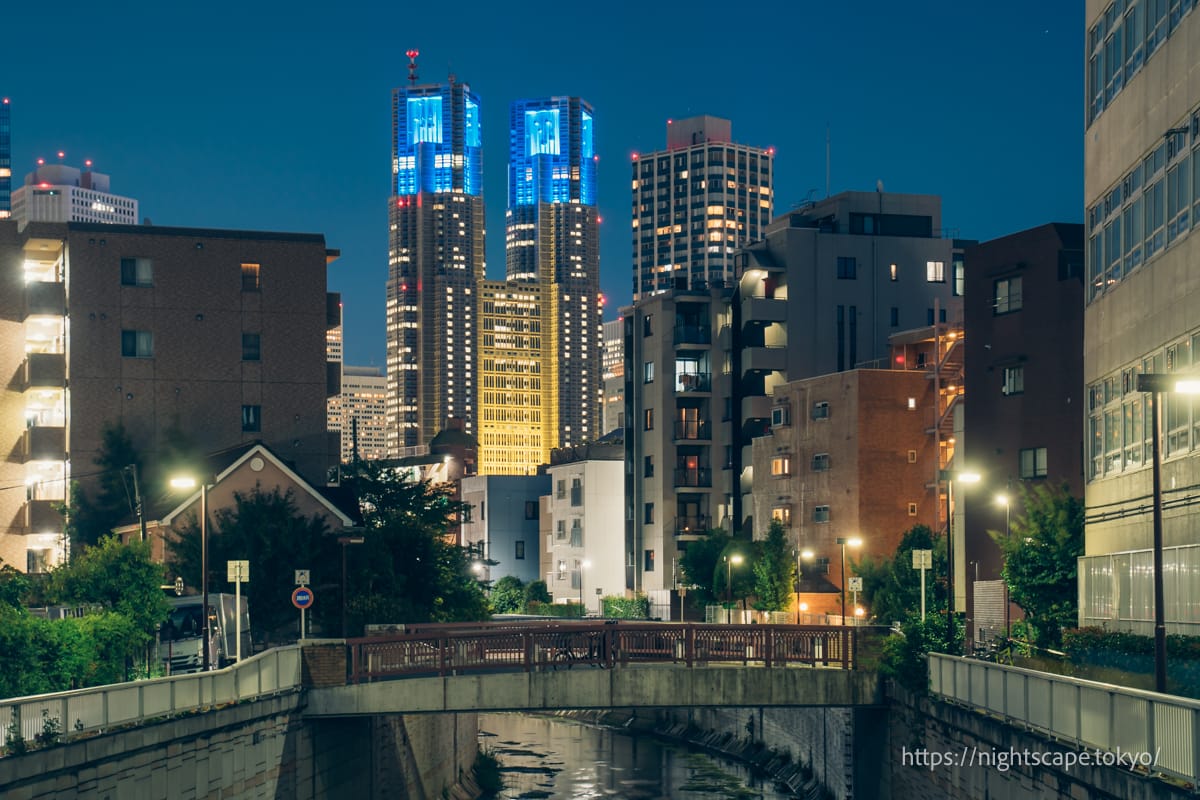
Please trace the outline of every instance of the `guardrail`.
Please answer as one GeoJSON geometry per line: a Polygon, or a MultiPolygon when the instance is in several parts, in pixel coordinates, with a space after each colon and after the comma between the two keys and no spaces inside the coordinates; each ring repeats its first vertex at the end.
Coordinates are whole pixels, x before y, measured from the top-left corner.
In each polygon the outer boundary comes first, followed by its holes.
{"type": "Polygon", "coordinates": [[[768,667],[795,664],[853,669],[857,635],[853,627],[777,625],[706,625],[691,623],[565,622],[507,623],[454,626],[416,626],[412,631],[398,635],[347,640],[349,680],[354,683],[384,678],[427,675],[445,675],[476,671],[531,671],[588,665],[607,668],[637,663],[674,663],[689,667],[699,663],[721,662],[760,663],[768,667]]]}
{"type": "Polygon", "coordinates": [[[213,706],[228,704],[298,689],[301,683],[301,655],[299,646],[293,645],[267,651],[220,670],[102,686],[64,692],[0,700],[0,735],[6,736],[16,728],[23,739],[32,743],[44,731],[45,720],[57,720],[62,740],[105,731],[114,727],[134,726],[152,719],[166,717],[213,706]]]}
{"type": "Polygon", "coordinates": [[[1019,724],[1078,746],[1114,753],[1151,754],[1156,760],[1151,770],[1189,782],[1196,787],[1200,762],[1200,701],[960,657],[930,653],[929,658],[931,692],[944,699],[1003,717],[1007,722],[1019,724]]]}

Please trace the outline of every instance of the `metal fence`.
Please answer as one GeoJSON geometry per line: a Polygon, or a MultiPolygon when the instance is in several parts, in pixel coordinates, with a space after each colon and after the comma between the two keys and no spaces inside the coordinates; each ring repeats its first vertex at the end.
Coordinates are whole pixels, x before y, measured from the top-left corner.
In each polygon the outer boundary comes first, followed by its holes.
{"type": "Polygon", "coordinates": [[[1196,786],[1200,761],[1200,701],[954,656],[929,654],[931,692],[939,697],[1003,717],[1008,722],[1019,724],[1077,746],[1097,749],[1110,753],[1147,754],[1155,759],[1152,771],[1179,778],[1196,786]]]}
{"type": "Polygon", "coordinates": [[[298,689],[301,682],[301,655],[299,646],[293,645],[267,651],[220,670],[96,687],[65,692],[0,700],[0,736],[7,737],[19,731],[21,738],[32,743],[41,735],[55,727],[61,732],[61,739],[107,731],[116,727],[132,726],[194,710],[228,704],[298,689]]]}

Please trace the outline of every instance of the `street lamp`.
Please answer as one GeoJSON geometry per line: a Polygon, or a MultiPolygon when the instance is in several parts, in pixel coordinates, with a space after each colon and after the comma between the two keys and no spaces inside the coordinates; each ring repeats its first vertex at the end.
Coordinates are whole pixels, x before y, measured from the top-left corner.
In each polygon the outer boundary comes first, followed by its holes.
{"type": "MultiPolygon", "coordinates": [[[[1004,591],[1004,626],[1006,639],[1010,638],[1010,609],[1009,590],[1007,584],[1007,579],[1001,574],[1004,591]]],[[[1005,517],[1006,521],[1005,532],[1006,544],[1010,536],[1010,520],[1011,500],[1009,496],[1005,494],[998,494],[995,499],[996,504],[1003,506],[1005,510],[1005,517]]]]}
{"type": "Polygon", "coordinates": [[[723,556],[727,567],[727,575],[726,598],[727,602],[732,602],[731,577],[731,569],[733,565],[740,565],[744,560],[742,555],[736,554],[723,556]]]}
{"type": "Polygon", "coordinates": [[[947,599],[948,604],[947,613],[947,649],[952,649],[955,638],[955,628],[954,615],[955,603],[954,582],[955,566],[953,548],[954,541],[953,534],[953,485],[955,481],[968,484],[977,483],[981,480],[981,474],[970,472],[961,472],[955,473],[948,470],[941,470],[940,476],[947,484],[946,514],[947,522],[947,558],[948,562],[947,599]]]}
{"type": "Polygon", "coordinates": [[[584,606],[584,571],[592,566],[590,560],[585,559],[580,562],[579,577],[579,599],[581,610],[581,617],[586,616],[586,609],[584,606]]]}
{"type": "Polygon", "coordinates": [[[341,591],[342,621],[342,639],[348,638],[347,614],[348,601],[347,596],[348,583],[347,578],[347,546],[365,543],[365,537],[361,535],[343,535],[338,537],[337,541],[341,545],[342,555],[341,591]]]}
{"type": "Polygon", "coordinates": [[[801,624],[800,614],[802,609],[801,606],[807,604],[802,604],[800,600],[801,590],[801,583],[803,572],[802,565],[804,560],[810,560],[814,558],[814,553],[811,549],[805,548],[797,552],[797,572],[796,589],[797,611],[797,625],[801,624]]]}
{"type": "Polygon", "coordinates": [[[845,567],[845,549],[847,545],[858,549],[862,544],[861,538],[855,537],[837,537],[836,542],[841,548],[841,614],[843,628],[846,624],[846,590],[845,567]]]}
{"type": "Polygon", "coordinates": [[[1164,587],[1163,574],[1163,537],[1160,453],[1161,443],[1161,393],[1168,392],[1195,394],[1200,393],[1200,380],[1190,379],[1183,380],[1164,374],[1145,373],[1137,376],[1137,390],[1148,394],[1152,433],[1152,473],[1153,579],[1155,624],[1155,690],[1165,694],[1167,686],[1167,664],[1164,587]]]}
{"type": "MultiPolygon", "coordinates": [[[[211,663],[210,642],[210,623],[208,577],[208,554],[207,497],[209,487],[207,482],[201,482],[200,489],[201,508],[200,515],[201,563],[202,609],[203,658],[202,669],[208,672],[211,663]]],[[[197,481],[193,476],[178,476],[169,481],[170,486],[177,489],[195,489],[197,481]]]]}

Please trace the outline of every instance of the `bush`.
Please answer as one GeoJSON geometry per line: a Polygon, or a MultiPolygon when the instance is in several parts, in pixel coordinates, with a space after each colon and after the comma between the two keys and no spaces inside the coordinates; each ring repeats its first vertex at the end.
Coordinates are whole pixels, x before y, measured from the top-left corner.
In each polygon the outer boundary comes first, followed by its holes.
{"type": "Polygon", "coordinates": [[[584,609],[580,604],[576,603],[559,604],[546,602],[531,601],[527,604],[526,613],[536,615],[564,618],[582,618],[584,609]]]}
{"type": "MultiPolygon", "coordinates": [[[[1093,661],[1100,653],[1153,656],[1154,651],[1154,638],[1125,631],[1110,631],[1096,626],[1064,630],[1062,647],[1072,661],[1079,662],[1093,661]]],[[[1175,659],[1194,660],[1200,659],[1200,637],[1171,634],[1166,637],[1168,655],[1175,659]]]]}
{"type": "Polygon", "coordinates": [[[642,593],[632,598],[614,595],[601,598],[601,616],[608,618],[621,619],[649,619],[650,606],[648,597],[642,593]]]}

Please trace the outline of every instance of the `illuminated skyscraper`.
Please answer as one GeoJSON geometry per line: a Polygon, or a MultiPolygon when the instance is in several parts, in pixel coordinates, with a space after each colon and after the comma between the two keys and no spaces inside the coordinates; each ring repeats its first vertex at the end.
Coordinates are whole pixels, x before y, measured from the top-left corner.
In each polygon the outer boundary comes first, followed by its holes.
{"type": "Polygon", "coordinates": [[[23,224],[30,222],[89,222],[136,225],[138,221],[138,200],[110,193],[110,176],[92,170],[92,161],[85,161],[83,170],[63,164],[46,164],[39,158],[37,169],[25,176],[24,184],[11,193],[11,216],[23,224]]]}
{"type": "Polygon", "coordinates": [[[0,103],[0,219],[11,217],[11,125],[11,107],[9,98],[1,98],[0,103]]]}
{"type": "Polygon", "coordinates": [[[634,154],[632,168],[632,218],[633,296],[635,300],[672,289],[702,289],[708,286],[733,285],[733,251],[760,238],[773,213],[773,148],[763,149],[732,143],[730,121],[710,116],[668,121],[667,150],[646,154],[634,154]]]}
{"type": "Polygon", "coordinates": [[[474,376],[476,288],[485,271],[480,104],[468,85],[451,78],[443,84],[416,85],[415,51],[410,51],[410,85],[393,90],[393,182],[390,209],[389,273],[386,299],[388,452],[395,457],[405,448],[429,443],[449,417],[462,418],[466,432],[474,434],[476,385],[474,376]]]}
{"type": "Polygon", "coordinates": [[[588,103],[574,96],[517,101],[511,105],[509,187],[506,233],[506,282],[485,282],[481,288],[480,435],[480,474],[530,474],[548,461],[552,449],[577,445],[600,436],[601,358],[598,225],[595,191],[597,159],[593,143],[593,110],[588,103]]]}

